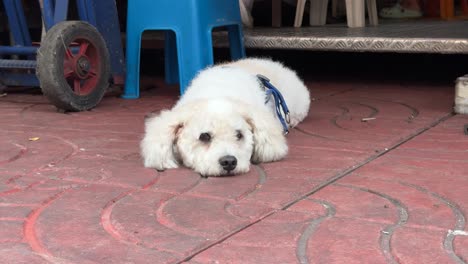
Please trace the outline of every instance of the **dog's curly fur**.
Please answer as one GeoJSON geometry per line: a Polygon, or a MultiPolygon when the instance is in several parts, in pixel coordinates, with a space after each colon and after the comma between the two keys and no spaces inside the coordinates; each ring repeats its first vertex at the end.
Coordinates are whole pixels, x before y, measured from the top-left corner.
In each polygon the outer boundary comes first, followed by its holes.
{"type": "Polygon", "coordinates": [[[216,176],[249,172],[250,163],[270,162],[282,159],[287,155],[288,149],[282,126],[276,115],[273,100],[265,105],[265,91],[256,75],[261,74],[269,78],[272,84],[280,90],[290,110],[290,126],[294,127],[307,116],[310,104],[309,91],[295,72],[279,63],[268,59],[249,58],[210,67],[200,72],[192,82],[185,93],[171,110],[164,110],[159,114],[147,119],[145,135],[141,143],[141,153],[145,166],[161,170],[186,166],[205,176],[216,176]],[[226,169],[219,160],[228,156],[236,160],[236,164],[226,169]]]}

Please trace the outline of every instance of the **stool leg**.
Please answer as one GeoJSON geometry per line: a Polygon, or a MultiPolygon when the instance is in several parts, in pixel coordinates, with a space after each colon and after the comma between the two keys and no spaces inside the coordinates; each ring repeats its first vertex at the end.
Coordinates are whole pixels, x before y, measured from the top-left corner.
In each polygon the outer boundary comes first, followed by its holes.
{"type": "Polygon", "coordinates": [[[123,93],[122,98],[129,99],[134,99],[139,98],[139,82],[140,60],[141,38],[142,31],[137,29],[127,30],[126,43],[126,76],[125,85],[123,93]]]}
{"type": "Polygon", "coordinates": [[[310,3],[310,17],[309,24],[312,26],[321,26],[326,24],[328,0],[311,0],[310,3]]]}
{"type": "Polygon", "coordinates": [[[294,27],[301,27],[302,24],[304,11],[306,0],[298,0],[297,3],[296,12],[295,16],[294,27]]]}
{"type": "Polygon", "coordinates": [[[174,32],[170,30],[165,32],[165,77],[166,83],[171,84],[177,84],[179,81],[179,74],[178,69],[177,54],[176,37],[174,32]]]}
{"type": "Polygon", "coordinates": [[[243,40],[243,36],[241,27],[238,25],[231,25],[226,28],[228,28],[228,32],[230,51],[231,59],[233,60],[237,60],[245,57],[245,50],[243,40]]]}
{"type": "Polygon", "coordinates": [[[468,15],[468,0],[461,0],[461,2],[462,12],[464,16],[468,15]]]}
{"type": "Polygon", "coordinates": [[[281,27],[282,17],[282,9],[281,4],[282,6],[282,1],[280,0],[272,0],[272,27],[281,27]]]}
{"type": "Polygon", "coordinates": [[[440,14],[441,18],[446,19],[450,19],[454,17],[454,1],[452,0],[440,0],[440,14]]]}
{"type": "Polygon", "coordinates": [[[176,37],[178,56],[178,60],[180,91],[181,96],[188,87],[191,81],[197,74],[201,70],[208,66],[213,64],[213,51],[211,29],[207,31],[203,32],[188,28],[176,32],[176,37]]]}
{"type": "Polygon", "coordinates": [[[376,0],[366,0],[367,8],[368,12],[369,20],[370,25],[375,26],[379,25],[378,24],[378,20],[377,7],[376,0]]]}
{"type": "Polygon", "coordinates": [[[347,19],[348,27],[364,27],[365,25],[365,9],[364,0],[346,0],[346,7],[347,19]]]}

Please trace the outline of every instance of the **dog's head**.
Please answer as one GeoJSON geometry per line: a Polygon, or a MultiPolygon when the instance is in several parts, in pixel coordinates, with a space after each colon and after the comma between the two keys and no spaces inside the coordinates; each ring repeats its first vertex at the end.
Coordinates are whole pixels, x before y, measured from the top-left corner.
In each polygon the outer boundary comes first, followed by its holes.
{"type": "Polygon", "coordinates": [[[194,113],[190,119],[185,121],[176,134],[175,144],[175,150],[185,166],[192,168],[203,175],[218,175],[244,173],[248,171],[253,150],[253,137],[252,128],[247,118],[239,113],[232,105],[222,101],[213,101],[205,104],[200,112],[194,113]]]}
{"type": "Polygon", "coordinates": [[[273,160],[281,158],[287,153],[287,146],[276,121],[269,112],[259,116],[250,112],[254,111],[243,104],[229,100],[202,100],[182,106],[169,111],[164,111],[159,115],[148,119],[146,125],[146,134],[141,144],[142,152],[146,167],[153,167],[159,169],[173,168],[182,165],[193,169],[202,175],[209,176],[231,175],[248,172],[250,167],[250,160],[265,161],[264,157],[273,160]],[[269,121],[274,123],[263,129],[271,129],[274,131],[260,131],[258,125],[269,121]],[[259,117],[261,121],[255,122],[259,117]]]}

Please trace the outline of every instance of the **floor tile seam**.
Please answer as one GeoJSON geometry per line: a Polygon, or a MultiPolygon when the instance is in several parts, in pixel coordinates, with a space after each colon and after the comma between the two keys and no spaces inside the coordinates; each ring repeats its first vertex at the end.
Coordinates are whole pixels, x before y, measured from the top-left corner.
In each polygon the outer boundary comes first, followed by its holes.
{"type": "MultiPolygon", "coordinates": [[[[431,231],[436,232],[442,232],[447,233],[448,230],[453,231],[452,229],[442,227],[425,225],[415,224],[408,222],[407,224],[401,227],[399,232],[404,232],[405,230],[409,230],[421,232],[431,231]]],[[[353,220],[360,221],[364,223],[379,225],[385,225],[392,224],[392,221],[372,220],[371,218],[367,218],[347,216],[335,215],[332,219],[345,220],[353,220]]],[[[232,243],[228,242],[227,245],[242,247],[270,248],[279,248],[288,247],[287,245],[280,245],[276,246],[268,245],[257,245],[253,243],[246,242],[242,243],[232,243]]],[[[294,224],[301,224],[305,225],[310,222],[310,218],[309,220],[305,220],[300,222],[294,222],[294,224]]],[[[297,243],[291,243],[289,247],[293,248],[296,248],[297,243]]],[[[276,224],[276,222],[272,222],[271,224],[276,224]]]]}
{"type": "MultiPolygon", "coordinates": [[[[412,218],[410,218],[407,223],[399,228],[399,230],[409,229],[417,231],[428,231],[443,232],[447,233],[448,230],[453,230],[450,228],[445,228],[440,226],[432,225],[426,225],[414,223],[412,223],[412,218]]],[[[361,221],[365,223],[384,225],[392,224],[394,222],[377,219],[376,219],[361,217],[356,217],[337,214],[337,215],[334,216],[334,219],[351,220],[361,221]]],[[[454,229],[457,230],[459,229],[454,229]]]]}
{"type": "Polygon", "coordinates": [[[403,138],[397,142],[390,146],[386,148],[381,152],[371,156],[367,158],[363,161],[356,165],[354,165],[331,178],[319,185],[309,192],[301,197],[287,204],[283,209],[284,210],[290,207],[299,201],[304,199],[331,184],[361,168],[369,164],[373,161],[378,159],[390,153],[401,146],[415,138],[421,135],[449,119],[455,115],[452,112],[443,116],[430,124],[403,138]]]}
{"type": "MultiPolygon", "coordinates": [[[[457,139],[439,139],[423,138],[419,139],[419,143],[435,142],[446,143],[465,143],[466,141],[466,136],[462,134],[464,130],[460,129],[459,131],[459,135],[463,138],[457,139]]],[[[431,134],[429,133],[425,135],[427,136],[431,136],[431,134]]],[[[451,135],[449,136],[454,136],[458,134],[453,134],[455,135],[451,135]]]]}
{"type": "MultiPolygon", "coordinates": [[[[441,161],[459,163],[466,163],[468,166],[468,160],[462,160],[443,158],[436,158],[417,156],[410,155],[406,155],[391,153],[393,154],[389,155],[389,158],[397,157],[402,158],[411,158],[414,160],[422,160],[437,161],[441,161]]],[[[460,155],[464,154],[464,152],[461,152],[460,155]]],[[[468,154],[468,151],[466,151],[466,154],[468,154]]],[[[456,154],[458,153],[453,153],[456,154]]]]}
{"type": "Polygon", "coordinates": [[[313,146],[307,146],[301,145],[303,146],[297,146],[297,149],[308,150],[320,150],[331,151],[344,152],[348,152],[360,154],[364,154],[368,152],[370,149],[369,150],[361,149],[354,149],[342,148],[324,147],[315,145],[313,146]]]}
{"type": "MultiPolygon", "coordinates": [[[[420,170],[420,172],[418,173],[412,173],[413,179],[418,180],[423,179],[421,178],[422,176],[425,180],[429,174],[429,176],[430,176],[459,177],[457,176],[463,177],[462,173],[458,174],[452,173],[451,172],[445,173],[439,171],[435,171],[431,168],[427,168],[418,166],[407,166],[403,165],[403,167],[411,169],[420,170]],[[427,170],[425,171],[422,170],[427,170]],[[418,176],[416,177],[413,176],[418,176]]],[[[364,173],[360,172],[354,172],[353,175],[357,175],[362,178],[369,179],[376,179],[382,181],[387,181],[387,178],[384,176],[375,176],[374,174],[370,174],[367,172],[364,173]]],[[[394,172],[388,174],[397,174],[400,176],[407,176],[407,174],[403,173],[392,173],[394,172]]],[[[396,181],[391,180],[389,182],[399,183],[397,179],[396,181]]]]}
{"type": "MultiPolygon", "coordinates": [[[[27,130],[29,131],[27,132],[36,133],[47,133],[51,134],[51,132],[64,132],[68,131],[79,132],[88,132],[89,134],[90,129],[84,129],[62,128],[56,128],[49,126],[40,126],[18,125],[14,125],[15,128],[34,129],[40,129],[36,131],[27,130]],[[43,132],[43,129],[47,130],[43,132]]],[[[124,132],[112,130],[92,130],[91,134],[92,133],[103,133],[121,135],[139,135],[142,133],[128,132],[124,132]]],[[[14,133],[23,134],[26,132],[23,130],[22,130],[0,129],[1,132],[10,133],[14,133]]]]}
{"type": "Polygon", "coordinates": [[[286,204],[280,209],[273,210],[265,215],[243,227],[237,229],[231,232],[223,237],[217,241],[197,250],[196,252],[192,252],[189,256],[176,263],[182,263],[190,260],[194,257],[203,252],[217,245],[222,243],[227,240],[231,237],[240,232],[248,228],[261,222],[265,219],[281,211],[286,210],[298,202],[308,197],[329,185],[334,183],[340,179],[375,160],[383,156],[407,142],[426,132],[449,119],[455,115],[453,113],[449,113],[439,118],[435,121],[428,125],[420,129],[396,143],[382,152],[371,156],[359,164],[351,167],[345,170],[337,175],[330,178],[310,191],[298,198],[293,201],[286,204]]]}

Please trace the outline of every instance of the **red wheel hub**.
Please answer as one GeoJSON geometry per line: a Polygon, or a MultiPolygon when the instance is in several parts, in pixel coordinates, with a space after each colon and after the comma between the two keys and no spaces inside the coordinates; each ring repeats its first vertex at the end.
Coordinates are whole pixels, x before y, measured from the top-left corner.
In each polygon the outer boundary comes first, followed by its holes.
{"type": "Polygon", "coordinates": [[[86,95],[92,92],[96,86],[98,80],[98,76],[100,72],[99,59],[100,54],[97,51],[96,47],[86,39],[76,39],[65,49],[64,68],[64,76],[74,93],[78,95],[86,95]]]}

